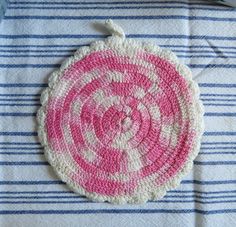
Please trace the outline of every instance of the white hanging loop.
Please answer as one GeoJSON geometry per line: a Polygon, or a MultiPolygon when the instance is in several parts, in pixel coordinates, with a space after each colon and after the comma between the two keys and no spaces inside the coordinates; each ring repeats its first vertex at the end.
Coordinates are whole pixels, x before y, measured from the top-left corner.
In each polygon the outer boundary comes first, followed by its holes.
{"type": "Polygon", "coordinates": [[[116,24],[110,19],[108,20],[106,20],[105,23],[106,28],[108,29],[112,36],[117,36],[121,38],[125,38],[125,34],[123,30],[120,26],[116,24]]]}

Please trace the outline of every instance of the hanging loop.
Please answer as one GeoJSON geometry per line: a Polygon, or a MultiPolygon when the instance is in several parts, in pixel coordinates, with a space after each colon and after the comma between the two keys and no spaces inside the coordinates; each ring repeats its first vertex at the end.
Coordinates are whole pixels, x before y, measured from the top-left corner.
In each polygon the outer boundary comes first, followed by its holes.
{"type": "Polygon", "coordinates": [[[120,26],[116,24],[110,19],[106,21],[105,20],[105,25],[107,29],[108,29],[112,36],[117,36],[121,38],[125,38],[125,34],[123,30],[120,26]]]}

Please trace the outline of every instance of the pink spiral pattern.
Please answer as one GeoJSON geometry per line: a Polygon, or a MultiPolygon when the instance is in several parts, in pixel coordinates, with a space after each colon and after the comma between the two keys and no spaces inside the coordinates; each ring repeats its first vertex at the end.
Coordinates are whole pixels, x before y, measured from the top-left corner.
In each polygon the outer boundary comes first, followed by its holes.
{"type": "Polygon", "coordinates": [[[151,193],[159,187],[172,179],[183,167],[193,149],[196,135],[194,125],[194,104],[191,90],[185,78],[177,71],[175,66],[165,59],[143,50],[138,50],[133,57],[119,54],[116,50],[108,49],[91,52],[83,58],[72,63],[63,73],[60,77],[60,82],[56,85],[51,93],[45,108],[45,130],[47,137],[47,141],[51,154],[60,159],[60,170],[66,172],[66,177],[77,187],[91,194],[110,198],[139,196],[140,193],[146,194],[151,193]]]}

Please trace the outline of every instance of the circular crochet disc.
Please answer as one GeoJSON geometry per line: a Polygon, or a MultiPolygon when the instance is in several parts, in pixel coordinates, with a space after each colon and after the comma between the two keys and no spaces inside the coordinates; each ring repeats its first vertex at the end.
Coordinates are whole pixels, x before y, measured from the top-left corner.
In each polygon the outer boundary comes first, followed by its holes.
{"type": "Polygon", "coordinates": [[[90,47],[82,47],[50,77],[49,86],[43,93],[41,98],[42,106],[38,112],[39,130],[39,137],[45,149],[46,157],[60,177],[65,182],[75,191],[97,201],[108,201],[114,203],[138,203],[163,197],[166,191],[178,186],[182,177],[192,168],[193,160],[198,153],[203,127],[202,117],[203,113],[199,97],[198,87],[192,80],[191,74],[188,68],[180,64],[172,52],[163,50],[153,44],[145,44],[117,37],[111,37],[106,40],[93,43],[90,47]]]}

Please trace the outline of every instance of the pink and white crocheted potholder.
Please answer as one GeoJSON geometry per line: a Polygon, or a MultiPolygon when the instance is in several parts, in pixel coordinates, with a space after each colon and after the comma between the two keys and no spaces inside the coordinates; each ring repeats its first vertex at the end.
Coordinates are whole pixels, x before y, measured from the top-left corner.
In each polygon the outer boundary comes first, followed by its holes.
{"type": "Polygon", "coordinates": [[[70,58],[63,63],[60,69],[52,74],[49,80],[49,87],[42,93],[41,100],[42,105],[37,116],[39,124],[38,132],[40,140],[44,147],[47,159],[62,180],[68,184],[75,192],[88,197],[96,201],[108,201],[114,203],[139,203],[158,199],[164,196],[167,191],[178,186],[182,178],[192,167],[194,159],[198,153],[203,129],[203,109],[199,97],[199,90],[197,85],[192,79],[191,72],[186,66],[182,65],[171,51],[163,50],[153,44],[140,43],[126,38],[121,28],[109,20],[105,23],[113,35],[104,41],[93,42],[89,47],[82,47],[70,58]]]}

